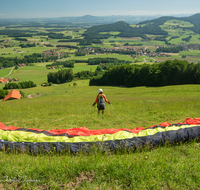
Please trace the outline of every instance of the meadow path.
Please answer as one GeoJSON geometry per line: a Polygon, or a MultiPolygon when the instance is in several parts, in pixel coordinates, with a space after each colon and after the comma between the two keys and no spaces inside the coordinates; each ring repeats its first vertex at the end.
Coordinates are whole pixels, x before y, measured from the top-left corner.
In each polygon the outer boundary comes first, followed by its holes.
{"type": "Polygon", "coordinates": [[[8,75],[7,75],[3,77],[0,78],[5,78],[10,75],[15,67],[12,67],[8,75]]]}

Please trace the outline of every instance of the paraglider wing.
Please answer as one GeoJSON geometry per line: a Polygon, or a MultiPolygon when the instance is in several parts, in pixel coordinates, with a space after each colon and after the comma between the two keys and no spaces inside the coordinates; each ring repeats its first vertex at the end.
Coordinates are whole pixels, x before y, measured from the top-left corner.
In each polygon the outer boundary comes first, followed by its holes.
{"type": "Polygon", "coordinates": [[[19,128],[12,126],[7,127],[2,123],[0,123],[0,150],[18,150],[31,152],[35,153],[47,151],[60,151],[58,152],[69,151],[76,152],[82,149],[89,151],[92,146],[96,146],[102,150],[108,148],[112,150],[116,150],[128,148],[133,148],[133,149],[145,146],[147,144],[153,146],[166,143],[167,141],[172,142],[176,142],[185,141],[196,138],[200,136],[200,119],[192,119],[188,118],[184,123],[171,124],[167,122],[165,122],[159,125],[154,125],[148,128],[144,128],[140,127],[133,129],[128,129],[124,128],[120,129],[110,129],[90,130],[84,127],[78,128],[65,129],[55,130],[44,130],[32,128],[32,129],[23,128],[19,128]]]}

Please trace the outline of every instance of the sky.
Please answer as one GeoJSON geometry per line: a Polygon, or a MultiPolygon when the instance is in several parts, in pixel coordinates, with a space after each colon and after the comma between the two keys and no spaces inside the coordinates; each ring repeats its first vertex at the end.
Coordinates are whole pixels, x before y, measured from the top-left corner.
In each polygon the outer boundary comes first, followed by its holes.
{"type": "Polygon", "coordinates": [[[0,18],[37,18],[68,17],[89,15],[96,16],[122,15],[155,15],[160,14],[164,15],[177,14],[194,14],[200,12],[200,0],[169,0],[165,1],[159,0],[100,0],[0,0],[0,18]]]}

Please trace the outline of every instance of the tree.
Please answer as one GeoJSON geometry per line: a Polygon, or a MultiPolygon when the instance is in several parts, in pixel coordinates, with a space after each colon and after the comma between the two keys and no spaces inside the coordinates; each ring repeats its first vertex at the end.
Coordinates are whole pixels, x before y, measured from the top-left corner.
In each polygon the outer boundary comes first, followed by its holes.
{"type": "Polygon", "coordinates": [[[8,91],[6,90],[0,89],[0,99],[4,98],[8,93],[8,91]]]}

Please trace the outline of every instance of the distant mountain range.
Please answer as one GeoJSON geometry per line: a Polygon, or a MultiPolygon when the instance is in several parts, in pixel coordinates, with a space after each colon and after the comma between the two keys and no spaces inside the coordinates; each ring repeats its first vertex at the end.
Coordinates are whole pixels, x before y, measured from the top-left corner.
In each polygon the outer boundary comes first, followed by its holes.
{"type": "MultiPolygon", "coordinates": [[[[49,18],[39,18],[27,19],[23,18],[19,19],[15,18],[11,19],[0,19],[0,22],[4,21],[5,22],[21,22],[25,21],[34,22],[40,21],[47,22],[53,23],[51,22],[66,23],[85,23],[91,25],[103,24],[107,24],[114,23],[119,21],[123,21],[129,24],[135,24],[144,21],[149,20],[156,19],[163,16],[164,15],[134,15],[136,16],[130,15],[122,15],[104,16],[100,16],[84,15],[86,16],[76,17],[67,17],[49,18]]],[[[169,15],[171,16],[180,17],[184,17],[192,15],[190,14],[178,14],[176,15],[169,15]]]]}
{"type": "MultiPolygon", "coordinates": [[[[51,18],[51,20],[56,20],[69,22],[76,23],[91,23],[100,24],[104,24],[108,23],[108,24],[120,21],[123,21],[130,24],[135,24],[146,20],[150,20],[158,18],[164,15],[140,15],[136,16],[128,15],[122,15],[104,16],[98,16],[84,15],[86,16],[78,17],[65,17],[55,18],[51,18]]],[[[177,15],[169,15],[171,16],[182,17],[187,16],[191,16],[189,15],[183,14],[179,15],[181,14],[177,15]]]]}

